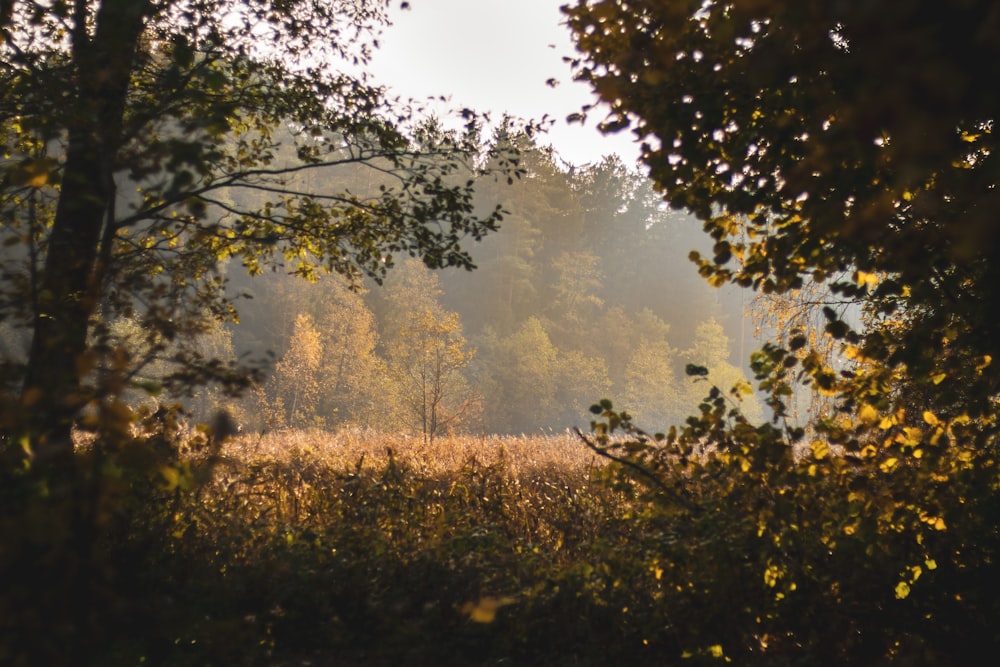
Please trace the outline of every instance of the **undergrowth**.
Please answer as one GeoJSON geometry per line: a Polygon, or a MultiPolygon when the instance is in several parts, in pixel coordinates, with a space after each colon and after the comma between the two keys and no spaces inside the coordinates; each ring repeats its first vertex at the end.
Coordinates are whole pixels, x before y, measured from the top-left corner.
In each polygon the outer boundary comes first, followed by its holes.
{"type": "MultiPolygon", "coordinates": [[[[74,496],[63,499],[53,482],[5,473],[0,493],[0,573],[6,592],[0,599],[0,665],[306,666],[405,665],[784,665],[958,665],[999,648],[995,567],[1000,513],[994,463],[944,452],[932,470],[899,464],[889,474],[825,454],[761,466],[722,451],[651,461],[658,485],[645,488],[572,436],[461,437],[424,441],[359,432],[295,432],[244,436],[213,447],[210,438],[194,436],[181,448],[164,448],[156,431],[99,454],[99,446],[80,452],[74,496]]],[[[644,452],[637,442],[622,442],[635,455],[644,452]]]]}
{"type": "MultiPolygon", "coordinates": [[[[431,448],[418,439],[377,437],[363,432],[324,433],[316,431],[246,436],[229,442],[209,459],[190,458],[190,485],[162,478],[135,490],[142,498],[108,519],[94,553],[95,571],[89,611],[66,622],[75,648],[70,664],[253,665],[610,664],[595,653],[607,650],[609,640],[624,660],[622,650],[649,651],[620,609],[647,584],[636,580],[631,592],[613,577],[607,554],[632,552],[630,497],[603,484],[604,467],[571,436],[459,437],[438,439],[431,448]],[[197,482],[199,471],[211,470],[210,477],[197,482]]],[[[45,642],[46,620],[22,618],[18,637],[5,633],[4,662],[40,655],[55,664],[66,654],[25,643],[45,642]]],[[[33,590],[59,584],[34,565],[33,590]]]]}

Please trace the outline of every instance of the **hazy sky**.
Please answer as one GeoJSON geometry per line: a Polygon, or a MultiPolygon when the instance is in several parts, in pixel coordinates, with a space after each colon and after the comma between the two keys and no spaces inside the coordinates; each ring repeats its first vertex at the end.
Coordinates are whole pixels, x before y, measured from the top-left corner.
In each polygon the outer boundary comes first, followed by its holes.
{"type": "Polygon", "coordinates": [[[558,8],[568,0],[411,0],[409,10],[399,10],[399,2],[394,2],[391,17],[394,25],[386,30],[371,68],[377,79],[403,96],[418,99],[440,95],[450,96],[454,106],[467,106],[497,116],[505,112],[521,117],[539,119],[546,113],[557,121],[551,132],[540,143],[553,145],[564,160],[576,164],[594,161],[608,153],[619,153],[630,165],[639,153],[628,132],[609,138],[602,137],[594,126],[604,115],[595,111],[585,126],[568,126],[564,117],[594,100],[587,86],[572,81],[569,66],[561,59],[575,52],[558,8]],[[545,84],[550,77],[560,81],[555,89],[545,84]]]}

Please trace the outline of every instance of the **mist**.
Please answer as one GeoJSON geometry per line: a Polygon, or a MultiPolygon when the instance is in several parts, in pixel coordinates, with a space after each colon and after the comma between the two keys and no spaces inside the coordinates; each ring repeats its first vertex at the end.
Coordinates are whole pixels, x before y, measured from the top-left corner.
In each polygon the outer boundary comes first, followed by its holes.
{"type": "MultiPolygon", "coordinates": [[[[502,201],[505,214],[499,231],[467,245],[477,269],[430,271],[417,259],[397,255],[383,282],[369,278],[354,287],[341,276],[325,275],[310,284],[291,274],[293,267],[250,278],[234,268],[227,273],[241,318],[232,329],[233,352],[240,358],[272,359],[256,392],[229,406],[251,429],[358,427],[433,438],[444,433],[540,433],[588,426],[590,405],[607,397],[651,431],[684,422],[714,385],[725,391],[738,384],[749,387],[746,357],[753,348],[753,324],[748,322],[746,296],[734,288],[714,288],[705,283],[688,257],[691,251],[709,252],[710,244],[696,219],[667,207],[646,179],[614,155],[586,166],[569,165],[525,134],[492,138],[517,144],[524,173],[512,183],[481,178],[476,184],[477,200],[485,208],[502,201]],[[708,368],[708,379],[686,377],[688,363],[708,368]]],[[[762,407],[748,391],[741,407],[752,421],[762,419],[762,407]]]]}

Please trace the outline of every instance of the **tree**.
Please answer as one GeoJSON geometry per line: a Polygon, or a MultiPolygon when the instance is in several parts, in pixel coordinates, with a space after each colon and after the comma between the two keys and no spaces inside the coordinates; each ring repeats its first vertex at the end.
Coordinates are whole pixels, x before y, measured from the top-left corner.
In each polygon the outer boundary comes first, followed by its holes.
{"type": "Polygon", "coordinates": [[[697,326],[694,340],[691,347],[683,351],[679,355],[685,366],[692,365],[703,368],[707,372],[705,376],[696,375],[685,378],[684,389],[683,407],[686,414],[692,414],[705,397],[708,390],[703,380],[707,377],[708,381],[724,392],[731,392],[736,388],[736,396],[740,397],[740,409],[745,417],[752,423],[760,423],[763,417],[762,411],[759,401],[752,395],[751,386],[743,372],[730,362],[730,342],[721,324],[713,318],[709,318],[697,326]]]}
{"type": "Polygon", "coordinates": [[[269,394],[275,402],[279,412],[284,412],[284,425],[300,427],[316,426],[319,416],[317,412],[321,397],[324,348],[320,333],[316,328],[311,317],[306,314],[300,314],[296,319],[288,350],[276,365],[273,380],[274,389],[269,394]]]}
{"type": "Polygon", "coordinates": [[[442,292],[438,275],[427,270],[419,261],[407,260],[391,278],[380,297],[383,301],[379,321],[381,328],[380,344],[386,363],[388,400],[384,408],[386,412],[393,413],[397,423],[420,432],[427,442],[431,442],[446,429],[458,427],[473,416],[478,404],[465,376],[465,371],[476,352],[468,347],[458,314],[446,310],[440,303],[442,292]]]}
{"type": "Polygon", "coordinates": [[[996,71],[1000,40],[993,3],[975,0],[950,9],[914,0],[879,10],[860,0],[838,3],[765,1],[692,3],[610,2],[580,3],[567,12],[583,56],[577,63],[577,77],[590,82],[612,109],[603,126],[608,132],[630,126],[645,142],[644,161],[670,203],[696,213],[715,242],[711,257],[697,257],[701,272],[717,285],[727,281],[769,292],[799,289],[809,277],[868,310],[868,327],[857,333],[832,309],[825,310],[827,332],[857,348],[856,355],[875,362],[847,379],[810,355],[804,372],[820,390],[839,393],[844,410],[885,410],[904,394],[927,396],[927,410],[978,420],[984,446],[993,441],[992,413],[1000,375],[992,361],[1000,351],[1000,291],[995,256],[998,240],[990,213],[996,196],[997,156],[994,123],[1000,104],[992,88],[981,84],[996,71]],[[912,390],[893,392],[903,377],[912,390]]]}
{"type": "Polygon", "coordinates": [[[643,341],[632,353],[626,366],[622,398],[623,404],[638,422],[646,424],[674,423],[685,417],[684,408],[690,405],[683,400],[678,387],[675,358],[677,352],[664,341],[654,343],[643,341]]]}
{"type": "Polygon", "coordinates": [[[474,350],[468,349],[457,313],[434,309],[423,308],[411,314],[402,326],[400,337],[389,350],[388,369],[405,423],[417,426],[426,443],[431,444],[445,429],[458,427],[474,413],[476,401],[463,373],[474,355],[474,350]]]}
{"type": "Polygon", "coordinates": [[[338,276],[322,282],[326,298],[322,315],[318,321],[324,345],[323,410],[329,419],[342,423],[364,424],[373,422],[378,403],[376,399],[378,378],[385,374],[384,361],[376,355],[378,339],[375,317],[364,301],[364,292],[352,288],[338,276]]]}
{"type": "Polygon", "coordinates": [[[312,282],[282,273],[270,273],[263,276],[251,277],[243,276],[230,282],[233,294],[247,293],[240,303],[240,323],[233,327],[234,346],[241,355],[258,358],[269,352],[282,356],[290,347],[296,321],[301,314],[309,316],[318,334],[323,353],[319,371],[320,397],[315,414],[328,424],[369,423],[377,412],[377,379],[384,374],[383,362],[376,354],[378,336],[375,318],[365,301],[366,291],[339,275],[323,275],[312,282]]]}
{"type": "MultiPolygon", "coordinates": [[[[669,203],[695,212],[715,242],[709,257],[693,255],[701,273],[714,284],[730,283],[794,297],[796,290],[826,284],[837,303],[821,307],[824,335],[833,338],[849,364],[832,364],[803,328],[784,341],[768,342],[752,360],[775,417],[771,423],[753,424],[713,386],[687,424],[660,437],[649,437],[606,402],[594,407],[594,451],[619,460],[631,479],[648,487],[658,519],[674,527],[702,524],[707,538],[691,556],[701,569],[714,558],[719,572],[744,571],[719,589],[714,576],[703,584],[679,578],[711,628],[726,627],[726,636],[698,634],[680,642],[684,657],[721,657],[744,664],[942,664],[996,651],[996,634],[970,629],[977,618],[996,618],[997,604],[967,587],[969,583],[995,580],[996,468],[1000,281],[993,260],[999,238],[991,215],[997,196],[996,122],[1000,100],[987,82],[996,77],[1000,42],[995,3],[975,0],[948,7],[912,0],[886,5],[853,0],[842,2],[601,0],[579,3],[566,11],[582,52],[577,71],[612,108],[603,126],[608,132],[631,126],[644,143],[644,162],[669,203]],[[787,420],[787,402],[804,384],[835,399],[835,413],[814,418],[812,432],[787,420]],[[747,601],[742,620],[720,609],[719,599],[747,601]],[[703,484],[725,479],[714,501],[703,484]],[[613,443],[608,434],[622,428],[629,436],[613,443]]],[[[694,544],[700,537],[671,535],[694,544]]]]}
{"type": "Polygon", "coordinates": [[[554,400],[557,387],[556,369],[558,365],[558,351],[552,343],[541,321],[536,317],[530,317],[510,336],[499,338],[489,330],[480,343],[483,352],[477,360],[479,382],[490,390],[484,397],[485,409],[484,419],[488,430],[498,433],[511,432],[531,432],[551,425],[551,416],[557,407],[554,400]]]}
{"type": "Polygon", "coordinates": [[[558,334],[558,341],[560,345],[579,347],[584,341],[591,323],[596,319],[604,305],[604,301],[598,295],[604,277],[600,267],[600,259],[589,251],[565,252],[558,253],[551,261],[550,266],[552,276],[550,305],[546,313],[558,334]]]}
{"type": "Polygon", "coordinates": [[[394,251],[420,256],[429,267],[472,266],[460,240],[478,238],[497,227],[498,208],[476,216],[471,205],[478,147],[475,133],[419,133],[408,109],[392,109],[379,89],[336,69],[339,63],[364,64],[370,51],[368,36],[383,19],[384,1],[154,0],[81,0],[52,3],[23,0],[12,3],[0,29],[0,135],[6,156],[0,202],[3,244],[21,247],[0,303],[30,331],[31,342],[18,398],[24,417],[4,422],[5,433],[27,432],[38,459],[65,458],[72,450],[69,428],[80,409],[100,396],[90,373],[100,349],[87,344],[98,321],[137,309],[169,338],[185,335],[186,322],[203,317],[206,310],[223,319],[235,316],[224,298],[220,262],[229,258],[253,273],[284,260],[300,276],[324,269],[357,279],[363,272],[380,278],[391,265],[394,251]],[[371,190],[327,186],[345,169],[369,171],[371,190]]]}

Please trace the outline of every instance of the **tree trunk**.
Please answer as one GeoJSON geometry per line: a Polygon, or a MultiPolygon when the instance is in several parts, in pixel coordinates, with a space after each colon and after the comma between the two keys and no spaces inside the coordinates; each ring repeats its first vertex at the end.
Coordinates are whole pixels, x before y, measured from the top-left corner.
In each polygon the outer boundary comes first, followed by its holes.
{"type": "MultiPolygon", "coordinates": [[[[77,99],[68,127],[68,144],[60,193],[36,301],[34,328],[22,398],[34,453],[39,461],[66,460],[72,455],[71,431],[73,420],[89,399],[83,383],[91,365],[87,361],[87,339],[90,322],[99,301],[104,268],[100,263],[102,234],[114,222],[111,218],[114,196],[114,161],[121,142],[121,129],[135,53],[150,3],[136,0],[103,0],[98,8],[95,34],[91,38],[81,25],[74,29],[72,51],[77,99]]],[[[85,13],[86,0],[77,0],[77,20],[85,13]]]]}

